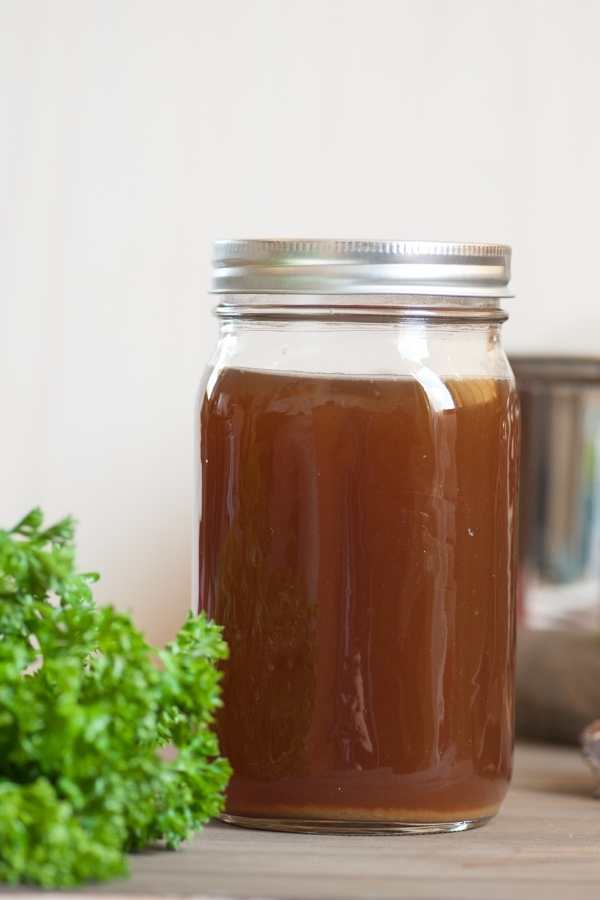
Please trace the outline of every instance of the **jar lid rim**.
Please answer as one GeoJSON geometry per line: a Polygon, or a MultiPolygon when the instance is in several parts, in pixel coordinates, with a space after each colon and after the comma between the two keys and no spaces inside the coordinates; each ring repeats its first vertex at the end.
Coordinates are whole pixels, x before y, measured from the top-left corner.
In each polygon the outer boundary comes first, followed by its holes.
{"type": "Polygon", "coordinates": [[[503,298],[514,296],[508,287],[510,279],[511,247],[505,244],[485,243],[406,240],[247,239],[215,241],[211,293],[340,294],[400,294],[503,298]]]}

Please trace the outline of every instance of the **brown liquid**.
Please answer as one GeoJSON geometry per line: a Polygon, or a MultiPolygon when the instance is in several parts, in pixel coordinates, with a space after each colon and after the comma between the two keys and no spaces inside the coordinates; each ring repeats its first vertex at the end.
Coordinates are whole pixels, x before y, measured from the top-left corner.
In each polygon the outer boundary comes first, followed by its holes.
{"type": "Polygon", "coordinates": [[[224,704],[219,725],[222,748],[235,770],[228,796],[227,812],[243,816],[440,822],[491,815],[498,809],[510,779],[513,734],[514,540],[518,408],[511,382],[501,380],[418,381],[275,374],[233,369],[222,371],[201,412],[202,501],[200,539],[200,606],[224,626],[231,653],[224,684],[224,704]]]}

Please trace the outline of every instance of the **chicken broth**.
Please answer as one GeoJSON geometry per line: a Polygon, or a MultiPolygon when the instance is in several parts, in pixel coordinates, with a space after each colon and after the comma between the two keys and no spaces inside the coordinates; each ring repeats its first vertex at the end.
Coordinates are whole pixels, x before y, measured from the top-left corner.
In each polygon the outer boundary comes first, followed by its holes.
{"type": "Polygon", "coordinates": [[[218,722],[221,746],[235,770],[228,793],[227,813],[245,817],[434,823],[487,817],[497,812],[510,780],[513,733],[514,601],[515,575],[514,530],[517,483],[518,406],[512,381],[499,378],[444,380],[426,368],[415,378],[292,375],[230,368],[219,372],[200,413],[201,494],[199,556],[199,606],[222,625],[231,651],[223,682],[224,705],[218,722]]]}

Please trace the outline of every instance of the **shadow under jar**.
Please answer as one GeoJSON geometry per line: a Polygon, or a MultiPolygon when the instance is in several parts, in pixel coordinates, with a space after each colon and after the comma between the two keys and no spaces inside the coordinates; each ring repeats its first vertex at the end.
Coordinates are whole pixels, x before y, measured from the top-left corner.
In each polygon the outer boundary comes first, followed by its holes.
{"type": "Polygon", "coordinates": [[[198,410],[198,515],[195,603],[223,626],[231,652],[224,674],[224,705],[217,722],[222,749],[233,766],[224,821],[257,828],[319,832],[431,832],[464,830],[484,823],[498,811],[510,781],[512,760],[519,407],[512,374],[501,345],[502,297],[508,296],[510,249],[501,245],[353,241],[230,241],[216,244],[214,291],[221,294],[219,345],[200,391],[198,410]]]}

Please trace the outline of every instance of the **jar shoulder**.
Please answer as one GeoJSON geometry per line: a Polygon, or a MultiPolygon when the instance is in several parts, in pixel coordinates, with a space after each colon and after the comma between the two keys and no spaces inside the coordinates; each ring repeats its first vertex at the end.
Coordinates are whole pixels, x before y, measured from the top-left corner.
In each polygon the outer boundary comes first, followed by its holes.
{"type": "Polygon", "coordinates": [[[407,323],[356,325],[304,323],[226,325],[222,329],[208,373],[203,377],[203,385],[210,394],[221,371],[229,368],[286,374],[331,375],[359,378],[406,377],[424,381],[468,379],[502,379],[514,383],[512,372],[501,342],[499,326],[443,327],[411,322],[407,323]]]}

